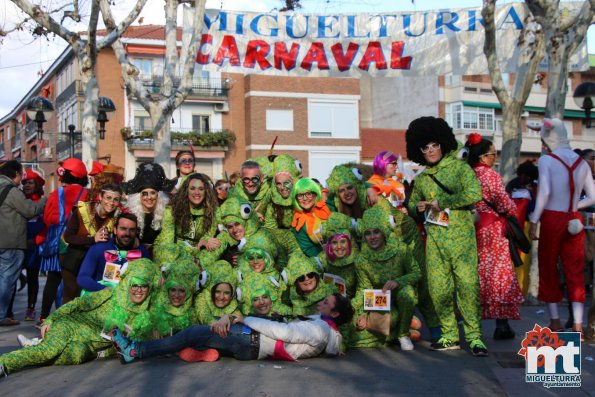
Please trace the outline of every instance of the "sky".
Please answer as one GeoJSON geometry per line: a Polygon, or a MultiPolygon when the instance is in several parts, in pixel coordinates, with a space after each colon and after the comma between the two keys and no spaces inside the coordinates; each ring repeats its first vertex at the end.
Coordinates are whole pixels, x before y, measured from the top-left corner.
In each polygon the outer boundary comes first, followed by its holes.
{"type": "MultiPolygon", "coordinates": [[[[60,38],[34,39],[26,32],[18,32],[4,38],[0,44],[0,119],[12,110],[34,85],[42,73],[46,71],[62,52],[67,45],[60,38]]],[[[433,0],[370,0],[302,0],[302,12],[320,14],[360,12],[365,13],[397,11],[412,11],[443,9],[446,2],[433,0]]],[[[267,12],[284,5],[284,1],[278,0],[207,0],[207,8],[267,12]]],[[[149,0],[141,15],[144,24],[163,24],[163,0],[149,0]]],[[[7,30],[18,17],[16,7],[8,0],[0,0],[0,26],[7,30]]],[[[481,7],[482,0],[449,0],[447,8],[481,7]]],[[[119,16],[118,21],[127,13],[132,1],[116,1],[115,12],[119,16]]],[[[588,49],[591,54],[595,54],[595,27],[590,27],[588,35],[588,49]]],[[[80,25],[77,29],[74,25],[73,30],[85,30],[85,25],[80,25]]],[[[510,1],[499,1],[505,3],[510,1]]]]}

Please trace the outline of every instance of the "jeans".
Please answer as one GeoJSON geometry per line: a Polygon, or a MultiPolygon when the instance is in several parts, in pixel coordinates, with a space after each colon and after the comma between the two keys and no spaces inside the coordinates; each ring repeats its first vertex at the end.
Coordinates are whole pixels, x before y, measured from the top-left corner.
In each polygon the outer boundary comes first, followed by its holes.
{"type": "Polygon", "coordinates": [[[187,328],[170,337],[162,339],[144,342],[135,342],[135,356],[141,358],[147,358],[177,352],[184,348],[189,347],[200,350],[201,349],[212,348],[217,349],[220,353],[230,355],[239,360],[252,360],[252,354],[250,329],[239,324],[234,324],[231,328],[227,336],[223,338],[211,331],[209,326],[199,325],[194,325],[187,328]],[[245,328],[249,330],[245,334],[245,328]]]}
{"type": "Polygon", "coordinates": [[[0,249],[0,322],[6,318],[8,309],[14,289],[20,273],[24,258],[25,251],[21,249],[0,249]]]}

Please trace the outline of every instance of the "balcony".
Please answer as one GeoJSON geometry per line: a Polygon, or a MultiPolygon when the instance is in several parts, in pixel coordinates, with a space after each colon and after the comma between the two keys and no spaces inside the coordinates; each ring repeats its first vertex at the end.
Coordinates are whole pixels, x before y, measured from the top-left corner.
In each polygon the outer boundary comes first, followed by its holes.
{"type": "Polygon", "coordinates": [[[84,86],[80,80],[75,80],[60,93],[56,98],[55,104],[58,109],[71,98],[75,96],[79,97],[84,95],[84,86]]]}
{"type": "MultiPolygon", "coordinates": [[[[179,150],[186,149],[189,143],[204,150],[209,151],[213,150],[217,151],[226,150],[234,143],[236,138],[233,132],[229,130],[210,130],[206,132],[188,131],[177,131],[171,131],[171,136],[172,150],[179,150]]],[[[153,149],[154,141],[152,131],[142,130],[132,130],[124,127],[121,131],[123,139],[127,141],[129,151],[141,149],[153,149]]]]}
{"type": "Polygon", "coordinates": [[[27,143],[33,140],[36,136],[37,131],[36,127],[36,123],[34,121],[30,121],[25,127],[25,128],[21,130],[25,132],[24,133],[26,138],[25,139],[27,143]]]}
{"type": "Polygon", "coordinates": [[[15,136],[13,136],[10,140],[11,144],[10,145],[11,148],[13,153],[21,149],[21,131],[16,132],[15,136]]]}
{"type": "MultiPolygon", "coordinates": [[[[216,99],[221,100],[227,99],[229,90],[229,82],[218,79],[194,79],[188,98],[195,99],[201,99],[212,100],[216,99]]],[[[156,75],[141,75],[142,84],[153,94],[159,94],[162,84],[163,79],[162,76],[156,75]]],[[[174,88],[179,87],[181,80],[178,76],[174,80],[174,88]]]]}

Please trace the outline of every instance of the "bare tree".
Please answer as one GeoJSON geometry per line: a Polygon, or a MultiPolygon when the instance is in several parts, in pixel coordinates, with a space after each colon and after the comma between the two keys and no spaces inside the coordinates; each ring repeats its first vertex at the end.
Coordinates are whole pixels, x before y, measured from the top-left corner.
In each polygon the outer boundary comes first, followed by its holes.
{"type": "Polygon", "coordinates": [[[520,153],[522,137],[521,124],[521,115],[531,90],[538,67],[545,54],[545,46],[544,31],[537,18],[539,16],[543,19],[546,10],[535,10],[538,14],[529,13],[524,22],[524,26],[520,34],[517,44],[521,50],[521,54],[515,76],[514,85],[510,94],[503,80],[497,54],[496,31],[494,17],[496,0],[484,0],[482,14],[485,24],[485,32],[484,53],[487,59],[489,72],[493,89],[502,107],[502,136],[501,171],[504,182],[513,179],[517,166],[520,153]]]}
{"type": "MultiPolygon", "coordinates": [[[[46,10],[40,5],[34,4],[28,0],[11,0],[14,4],[38,24],[39,33],[44,31],[53,33],[63,39],[71,46],[80,66],[80,75],[82,84],[85,90],[85,100],[83,105],[82,126],[82,159],[89,164],[97,157],[96,147],[97,143],[97,123],[99,88],[96,77],[96,63],[97,53],[103,48],[110,46],[128,27],[139,15],[147,0],[137,0],[129,14],[116,26],[111,30],[109,35],[97,40],[97,28],[99,17],[99,1],[92,1],[86,31],[76,32],[68,29],[64,24],[66,17],[78,23],[81,19],[77,0],[73,1],[73,10],[63,12],[59,21],[54,18],[57,10],[46,10]]],[[[62,6],[58,11],[64,11],[62,6]]]]}

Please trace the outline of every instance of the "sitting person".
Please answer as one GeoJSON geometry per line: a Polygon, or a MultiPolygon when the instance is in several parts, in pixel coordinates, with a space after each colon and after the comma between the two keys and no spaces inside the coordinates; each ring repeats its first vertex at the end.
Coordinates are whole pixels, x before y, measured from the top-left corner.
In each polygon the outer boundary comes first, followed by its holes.
{"type": "Polygon", "coordinates": [[[78,285],[86,291],[97,291],[105,289],[107,284],[103,281],[112,282],[115,277],[111,279],[105,280],[104,274],[106,263],[113,263],[119,266],[123,266],[127,263],[140,258],[148,258],[149,254],[143,244],[135,247],[137,243],[136,239],[137,233],[137,219],[135,215],[128,213],[121,213],[117,218],[114,225],[114,236],[105,241],[94,244],[85,255],[77,280],[78,285]]]}
{"type": "Polygon", "coordinates": [[[34,346],[26,347],[0,356],[0,375],[12,373],[27,367],[45,365],[68,365],[84,363],[97,357],[97,352],[111,348],[111,342],[101,336],[102,331],[107,333],[115,326],[121,329],[129,329],[128,336],[141,340],[149,338],[152,329],[148,310],[151,294],[159,280],[159,272],[154,263],[147,259],[140,259],[122,275],[122,280],[115,289],[107,289],[75,299],[59,308],[46,319],[41,328],[42,342],[34,346]]]}
{"type": "Polygon", "coordinates": [[[355,263],[357,278],[358,290],[354,299],[354,305],[358,312],[357,327],[362,332],[353,343],[354,347],[377,347],[398,338],[402,350],[413,350],[414,347],[409,337],[409,330],[415,308],[417,283],[421,275],[419,265],[412,255],[409,247],[395,238],[392,233],[390,213],[379,207],[366,210],[360,226],[364,236],[364,243],[355,263]],[[391,333],[387,338],[383,335],[366,332],[368,317],[364,311],[364,289],[381,289],[385,292],[391,289],[391,323],[397,326],[391,327],[391,333]]]}
{"type": "MultiPolygon", "coordinates": [[[[118,328],[113,330],[112,341],[120,352],[122,363],[130,363],[137,359],[153,357],[182,350],[180,356],[187,361],[215,361],[219,353],[229,355],[239,360],[268,359],[293,361],[299,359],[316,357],[322,354],[338,355],[342,339],[338,326],[349,322],[353,315],[353,309],[348,298],[336,293],[325,297],[317,305],[317,314],[310,316],[304,320],[297,320],[287,323],[250,316],[243,320],[244,325],[238,324],[231,325],[223,337],[206,326],[194,325],[169,338],[147,342],[142,342],[125,337],[118,328]],[[189,351],[183,348],[193,348],[189,351]],[[193,349],[207,349],[202,351],[193,349]]],[[[255,312],[267,310],[262,307],[254,308],[255,312]]],[[[260,300],[256,300],[254,305],[261,305],[260,300]]]]}

